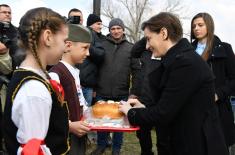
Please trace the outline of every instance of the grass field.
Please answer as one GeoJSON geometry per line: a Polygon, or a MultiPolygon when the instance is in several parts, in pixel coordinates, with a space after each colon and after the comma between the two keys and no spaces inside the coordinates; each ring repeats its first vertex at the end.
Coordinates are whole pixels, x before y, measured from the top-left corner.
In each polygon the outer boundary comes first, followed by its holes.
{"type": "MultiPolygon", "coordinates": [[[[140,146],[135,132],[129,132],[131,133],[125,132],[124,135],[124,140],[121,151],[121,155],[140,155],[140,146]]],[[[156,155],[156,138],[155,138],[156,136],[154,131],[152,131],[153,148],[153,150],[155,153],[156,155]]],[[[88,146],[87,155],[89,155],[92,150],[93,150],[97,147],[96,146],[95,144],[92,144],[88,146]]],[[[111,148],[107,148],[104,154],[105,155],[111,155],[111,150],[112,152],[111,148]]]]}

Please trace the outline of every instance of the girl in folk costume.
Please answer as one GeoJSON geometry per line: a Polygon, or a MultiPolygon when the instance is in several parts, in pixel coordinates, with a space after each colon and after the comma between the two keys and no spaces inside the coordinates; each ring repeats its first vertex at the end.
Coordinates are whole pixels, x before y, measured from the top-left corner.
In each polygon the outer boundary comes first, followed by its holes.
{"type": "Polygon", "coordinates": [[[70,117],[69,115],[70,122],[69,127],[70,131],[71,147],[69,155],[85,155],[86,149],[86,138],[84,135],[90,130],[87,124],[81,121],[82,110],[85,109],[87,104],[83,95],[80,83],[79,73],[81,72],[74,66],[83,62],[89,54],[89,49],[91,41],[91,34],[89,30],[85,27],[81,25],[69,24],[69,32],[68,37],[65,42],[66,48],[61,61],[50,69],[50,74],[51,78],[61,83],[65,91],[65,100],[68,104],[70,117]]]}
{"type": "Polygon", "coordinates": [[[17,70],[14,71],[13,76],[9,85],[4,117],[5,139],[7,151],[12,155],[14,154],[29,155],[52,155],[66,154],[70,148],[68,138],[69,127],[68,124],[68,111],[67,104],[63,101],[64,93],[62,86],[51,79],[46,70],[46,65],[54,65],[60,60],[65,49],[65,41],[68,36],[68,27],[63,17],[57,13],[50,9],[41,7],[29,10],[21,19],[19,29],[21,44],[26,53],[26,57],[17,70]]]}

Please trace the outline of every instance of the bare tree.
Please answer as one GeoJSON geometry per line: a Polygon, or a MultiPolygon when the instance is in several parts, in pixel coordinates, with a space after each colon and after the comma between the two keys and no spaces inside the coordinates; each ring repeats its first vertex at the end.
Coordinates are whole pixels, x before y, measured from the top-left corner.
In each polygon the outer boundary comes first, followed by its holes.
{"type": "Polygon", "coordinates": [[[102,15],[106,16],[107,18],[111,19],[115,17],[121,18],[124,21],[126,33],[127,37],[133,42],[137,41],[141,37],[141,33],[140,28],[142,22],[144,18],[143,17],[144,11],[148,9],[149,7],[149,1],[151,0],[104,0],[102,4],[102,15]]]}
{"type": "MultiPolygon", "coordinates": [[[[161,11],[165,11],[174,13],[180,16],[181,18],[181,15],[187,15],[184,13],[186,7],[183,5],[181,0],[164,0],[166,1],[154,0],[103,0],[102,3],[101,14],[106,17],[110,20],[117,17],[122,19],[124,21],[126,33],[127,36],[131,42],[135,42],[140,39],[143,35],[143,32],[140,30],[142,22],[147,19],[154,14],[155,14],[161,11]],[[154,10],[151,8],[154,7],[154,10]]],[[[188,17],[186,16],[182,16],[183,19],[188,17]]]]}
{"type": "Polygon", "coordinates": [[[178,15],[179,18],[183,20],[185,20],[189,19],[189,15],[190,13],[187,6],[182,3],[182,0],[168,0],[163,2],[165,2],[163,9],[160,11],[170,12],[175,14],[178,15]]]}

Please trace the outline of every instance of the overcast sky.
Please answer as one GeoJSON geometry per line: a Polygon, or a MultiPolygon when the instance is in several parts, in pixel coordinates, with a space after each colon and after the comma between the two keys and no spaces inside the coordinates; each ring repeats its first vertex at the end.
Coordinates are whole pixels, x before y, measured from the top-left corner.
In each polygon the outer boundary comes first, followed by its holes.
{"type": "MultiPolygon", "coordinates": [[[[191,19],[194,15],[200,12],[208,12],[213,17],[215,24],[215,33],[219,36],[221,40],[226,42],[231,43],[235,51],[235,16],[234,18],[235,12],[235,0],[184,0],[184,2],[190,12],[191,12],[189,16],[189,20],[183,21],[184,33],[188,33],[190,29],[190,25],[191,19]]],[[[12,9],[13,17],[12,23],[17,26],[22,15],[29,9],[41,6],[48,7],[58,12],[63,16],[67,16],[68,11],[72,8],[77,8],[81,10],[84,14],[84,18],[87,18],[88,14],[92,12],[92,4],[93,0],[1,0],[0,3],[4,3],[10,5],[12,9]]],[[[158,12],[153,12],[153,15],[157,13],[158,12]]],[[[107,33],[107,31],[104,32],[107,33]]]]}

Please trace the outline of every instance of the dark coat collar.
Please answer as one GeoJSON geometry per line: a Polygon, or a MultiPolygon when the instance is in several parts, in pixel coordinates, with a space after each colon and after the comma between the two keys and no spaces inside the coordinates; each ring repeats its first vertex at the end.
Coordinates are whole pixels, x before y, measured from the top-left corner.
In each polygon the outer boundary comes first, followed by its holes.
{"type": "Polygon", "coordinates": [[[225,58],[227,57],[224,47],[223,48],[222,43],[220,39],[215,34],[214,38],[213,45],[212,53],[209,59],[214,58],[212,57],[225,58]]]}
{"type": "Polygon", "coordinates": [[[122,39],[118,41],[114,40],[112,36],[110,35],[112,34],[108,34],[106,37],[106,39],[114,44],[121,44],[123,42],[127,41],[126,36],[124,33],[122,39]]]}
{"type": "Polygon", "coordinates": [[[182,38],[178,43],[169,49],[165,56],[162,57],[162,64],[166,67],[170,65],[174,60],[183,56],[183,53],[188,52],[194,50],[193,48],[186,38],[182,38]]]}
{"type": "MultiPolygon", "coordinates": [[[[225,50],[222,45],[223,44],[219,38],[218,36],[214,35],[213,47],[211,55],[210,54],[209,60],[215,58],[226,58],[227,56],[225,50]]],[[[196,40],[195,39],[192,43],[193,46],[196,50],[197,46],[198,41],[196,40]]]]}

